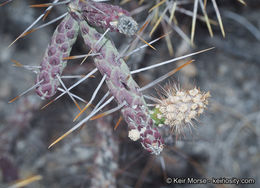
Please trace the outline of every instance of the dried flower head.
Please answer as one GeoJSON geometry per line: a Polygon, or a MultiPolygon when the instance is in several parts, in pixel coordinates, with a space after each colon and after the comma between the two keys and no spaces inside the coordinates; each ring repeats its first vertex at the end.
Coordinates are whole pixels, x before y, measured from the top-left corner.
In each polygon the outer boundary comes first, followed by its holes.
{"type": "Polygon", "coordinates": [[[192,121],[197,119],[196,118],[204,112],[208,103],[208,99],[210,96],[210,92],[205,93],[200,91],[201,90],[196,87],[190,90],[183,90],[179,89],[175,86],[169,84],[163,89],[164,93],[160,94],[161,100],[152,111],[151,116],[155,123],[159,126],[167,125],[171,127],[174,132],[178,135],[182,134],[186,126],[192,126],[192,121]]]}
{"type": "Polygon", "coordinates": [[[120,33],[132,36],[133,35],[137,32],[138,28],[138,24],[137,23],[132,17],[123,15],[119,18],[117,25],[117,27],[120,33]]]}

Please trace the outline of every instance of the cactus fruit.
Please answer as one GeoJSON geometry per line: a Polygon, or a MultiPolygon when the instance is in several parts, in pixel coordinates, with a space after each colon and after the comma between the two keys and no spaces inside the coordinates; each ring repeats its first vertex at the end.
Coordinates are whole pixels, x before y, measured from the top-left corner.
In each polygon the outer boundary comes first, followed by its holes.
{"type": "Polygon", "coordinates": [[[204,93],[197,89],[196,87],[187,91],[179,89],[175,89],[178,87],[172,87],[172,84],[168,84],[165,88],[163,93],[164,97],[161,97],[160,103],[158,103],[151,113],[151,116],[155,122],[159,127],[166,125],[170,126],[175,134],[178,135],[183,134],[185,125],[192,125],[192,120],[196,120],[197,117],[203,113],[206,108],[208,104],[208,99],[210,96],[210,92],[204,93]]]}

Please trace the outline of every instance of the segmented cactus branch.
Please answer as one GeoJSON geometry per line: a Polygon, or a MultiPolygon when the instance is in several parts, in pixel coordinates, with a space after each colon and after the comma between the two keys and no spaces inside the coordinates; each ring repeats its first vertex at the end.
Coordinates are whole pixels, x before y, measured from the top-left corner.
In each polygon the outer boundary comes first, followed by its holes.
{"type": "Polygon", "coordinates": [[[89,0],[82,1],[80,0],[72,0],[70,5],[69,5],[71,9],[76,9],[79,13],[80,11],[81,15],[90,25],[103,28],[104,29],[108,29],[108,28],[112,31],[120,32],[121,33],[127,35],[133,35],[137,32],[138,26],[135,20],[131,17],[129,12],[126,10],[118,6],[105,3],[96,2],[89,0]]]}
{"type": "Polygon", "coordinates": [[[36,82],[37,83],[41,82],[39,86],[36,89],[36,93],[43,99],[47,99],[51,97],[55,94],[60,83],[57,77],[61,75],[63,70],[67,64],[67,60],[64,60],[64,58],[69,56],[72,47],[75,42],[78,35],[79,27],[77,22],[75,22],[73,18],[68,14],[57,27],[54,33],[50,43],[48,46],[41,63],[40,73],[37,75],[36,82]]]}
{"type": "MultiPolygon", "coordinates": [[[[106,37],[101,38],[102,35],[93,27],[91,27],[77,11],[73,11],[73,9],[70,9],[73,17],[79,21],[80,28],[82,36],[86,45],[90,47],[93,53],[100,53],[99,56],[94,57],[94,61],[96,66],[102,75],[106,75],[106,83],[111,93],[115,98],[118,104],[127,103],[121,110],[124,118],[128,125],[129,131],[134,130],[139,133],[141,142],[143,147],[148,151],[154,154],[160,154],[163,148],[163,141],[159,132],[156,128],[153,128],[153,120],[150,118],[148,109],[142,94],[138,91],[139,87],[132,77],[129,69],[124,60],[118,58],[119,54],[113,43],[106,37]]],[[[73,4],[72,7],[76,7],[73,4]]]]}

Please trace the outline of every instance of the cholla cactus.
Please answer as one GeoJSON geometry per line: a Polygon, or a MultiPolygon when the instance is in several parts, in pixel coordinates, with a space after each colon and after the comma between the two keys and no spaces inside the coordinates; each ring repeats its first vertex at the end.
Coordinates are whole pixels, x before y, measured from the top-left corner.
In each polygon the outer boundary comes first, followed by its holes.
{"type": "Polygon", "coordinates": [[[197,117],[203,113],[206,108],[208,104],[208,99],[210,96],[210,92],[204,93],[199,90],[200,89],[194,88],[189,90],[185,90],[177,89],[177,87],[172,87],[171,85],[167,85],[165,90],[164,96],[161,95],[161,100],[152,111],[151,115],[156,124],[160,127],[164,125],[170,126],[175,134],[179,135],[184,133],[185,125],[192,125],[192,120],[196,120],[197,117]]]}
{"type": "MultiPolygon", "coordinates": [[[[137,84],[132,77],[129,69],[123,59],[119,59],[119,54],[116,49],[114,45],[108,38],[104,37],[99,33],[94,28],[89,25],[75,8],[71,8],[72,16],[80,22],[80,26],[81,34],[84,40],[85,44],[91,48],[94,53],[100,53],[100,55],[94,58],[95,64],[101,73],[106,76],[106,82],[109,89],[111,93],[115,98],[119,105],[124,104],[121,111],[127,123],[130,130],[134,130],[140,133],[141,142],[144,148],[148,151],[154,154],[160,154],[163,148],[163,141],[160,134],[156,128],[153,128],[153,122],[149,115],[148,109],[146,104],[137,84]]],[[[77,7],[77,4],[71,4],[70,7],[77,7]]]]}
{"type": "MultiPolygon", "coordinates": [[[[157,79],[143,88],[139,87],[131,75],[137,73],[167,64],[205,51],[196,52],[188,55],[163,62],[147,67],[138,70],[130,71],[123,58],[122,54],[119,54],[113,43],[106,35],[108,31],[114,31],[122,33],[126,35],[137,35],[137,24],[128,11],[116,6],[89,0],[66,0],[58,4],[68,4],[68,12],[61,17],[65,17],[54,32],[52,39],[46,50],[36,81],[36,85],[31,88],[36,88],[36,93],[44,99],[48,99],[54,95],[58,89],[64,92],[46,105],[56,100],[67,92],[77,106],[81,111],[77,117],[91,104],[102,84],[105,80],[109,90],[108,94],[112,94],[111,98],[103,104],[106,97],[100,101],[91,113],[83,120],[76,125],[50,145],[49,148],[78,128],[87,121],[94,118],[93,116],[111,101],[115,99],[118,104],[116,108],[103,114],[106,115],[121,109],[124,118],[128,125],[129,131],[129,138],[135,141],[139,140],[144,148],[153,154],[159,155],[163,149],[164,142],[159,132],[158,127],[154,126],[153,114],[150,116],[149,110],[144,98],[142,91],[156,84],[165,79],[192,62],[192,60],[157,79]],[[61,80],[61,75],[64,68],[72,47],[76,40],[78,34],[79,28],[85,43],[90,48],[94,55],[94,60],[96,68],[77,82],[67,89],[61,80]],[[103,76],[102,80],[93,94],[91,100],[82,110],[73,97],[85,102],[85,100],[77,96],[71,94],[69,91],[95,73],[98,69],[103,76]],[[107,30],[103,35],[96,30],[96,26],[107,30]],[[65,89],[58,88],[60,82],[65,89]]],[[[177,121],[170,119],[166,116],[157,121],[170,124],[177,121]]],[[[55,0],[53,4],[48,4],[46,11],[50,10],[59,0],[55,0]]],[[[192,115],[192,110],[189,110],[190,120],[186,118],[185,120],[190,122],[194,117],[192,115]]],[[[27,92],[28,90],[12,100],[13,101],[27,92]]],[[[29,33],[35,30],[35,29],[25,31],[24,33],[29,33]]],[[[159,112],[157,107],[156,112],[163,115],[164,112],[159,112]]],[[[146,42],[146,46],[153,46],[146,42]]],[[[176,111],[175,115],[180,118],[176,111]]],[[[183,119],[179,120],[179,125],[183,119]]],[[[53,21],[60,20],[58,18],[53,21]]],[[[170,103],[166,104],[170,106],[170,103]]],[[[155,124],[159,123],[155,121],[155,124]]]]}
{"type": "Polygon", "coordinates": [[[78,34],[79,28],[78,24],[74,22],[73,18],[68,14],[57,27],[54,33],[50,43],[47,48],[43,59],[41,65],[40,71],[36,79],[36,83],[39,83],[39,85],[36,89],[36,93],[43,99],[47,99],[51,97],[55,94],[60,83],[57,77],[61,75],[63,71],[67,64],[67,60],[64,60],[64,58],[68,57],[73,46],[77,38],[78,34]]]}

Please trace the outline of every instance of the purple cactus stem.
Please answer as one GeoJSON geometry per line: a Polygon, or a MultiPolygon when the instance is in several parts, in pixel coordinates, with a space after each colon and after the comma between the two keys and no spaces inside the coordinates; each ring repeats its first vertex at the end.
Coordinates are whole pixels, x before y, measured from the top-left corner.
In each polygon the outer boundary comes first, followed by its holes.
{"type": "Polygon", "coordinates": [[[68,14],[57,27],[53,35],[50,43],[47,48],[42,61],[40,71],[36,79],[36,83],[41,83],[36,89],[36,93],[43,99],[47,99],[51,97],[55,94],[60,83],[58,79],[57,80],[57,75],[61,75],[65,66],[66,68],[67,61],[62,59],[69,56],[73,45],[75,42],[78,35],[79,29],[78,23],[68,14]]]}
{"type": "MultiPolygon", "coordinates": [[[[137,130],[140,135],[140,140],[142,145],[145,149],[153,154],[159,155],[163,148],[163,141],[161,136],[157,129],[153,128],[153,122],[149,115],[148,108],[142,94],[138,91],[139,87],[132,77],[129,69],[123,59],[118,58],[119,54],[113,43],[106,37],[100,38],[102,35],[96,31],[96,29],[90,26],[84,19],[79,12],[74,12],[72,8],[69,10],[73,12],[72,16],[76,18],[79,22],[81,33],[85,43],[88,46],[92,49],[93,53],[100,53],[100,55],[95,57],[94,60],[96,66],[103,75],[106,75],[106,83],[111,93],[115,98],[118,104],[127,103],[121,110],[124,118],[128,125],[129,130],[137,130]]],[[[76,7],[72,3],[71,7],[76,7]]]]}
{"type": "Polygon", "coordinates": [[[129,12],[126,10],[118,6],[105,3],[96,2],[89,0],[81,1],[83,0],[72,0],[70,5],[69,5],[72,12],[71,14],[74,18],[79,19],[79,15],[78,17],[74,12],[75,10],[81,13],[81,16],[91,25],[96,27],[100,27],[104,29],[108,29],[109,28],[111,32],[112,31],[119,32],[126,35],[133,35],[137,32],[138,28],[138,25],[136,21],[131,17],[129,12]]]}

